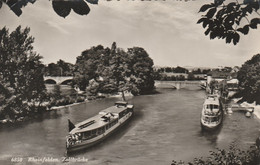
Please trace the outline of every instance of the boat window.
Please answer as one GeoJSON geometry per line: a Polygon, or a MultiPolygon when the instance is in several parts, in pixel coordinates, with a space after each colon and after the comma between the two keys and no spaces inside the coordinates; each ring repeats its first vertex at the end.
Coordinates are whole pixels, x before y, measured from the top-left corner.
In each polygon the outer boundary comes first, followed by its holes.
{"type": "Polygon", "coordinates": [[[218,118],[217,117],[213,117],[211,121],[214,122],[218,121],[218,118]]]}
{"type": "Polygon", "coordinates": [[[87,132],[82,133],[82,139],[89,139],[87,138],[91,137],[91,131],[87,131],[87,132]]]}
{"type": "Polygon", "coordinates": [[[98,130],[98,135],[103,134],[105,131],[105,127],[102,127],[98,128],[97,132],[98,130]]]}
{"type": "Polygon", "coordinates": [[[220,107],[218,105],[212,104],[208,104],[204,107],[206,107],[206,109],[212,109],[210,110],[214,109],[218,109],[220,107]]]}
{"type": "Polygon", "coordinates": [[[97,131],[96,129],[92,130],[91,133],[92,135],[96,135],[97,131]]]}

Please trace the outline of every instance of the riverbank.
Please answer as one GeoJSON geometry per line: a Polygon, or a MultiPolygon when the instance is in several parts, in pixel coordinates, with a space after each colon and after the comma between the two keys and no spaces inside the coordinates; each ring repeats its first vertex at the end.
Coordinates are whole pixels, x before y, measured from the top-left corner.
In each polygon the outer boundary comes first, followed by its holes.
{"type": "MultiPolygon", "coordinates": [[[[62,98],[53,102],[46,102],[42,103],[42,107],[44,107],[46,112],[50,111],[61,110],[61,109],[75,106],[79,105],[84,104],[93,100],[99,100],[107,98],[122,98],[122,94],[121,93],[117,94],[97,94],[99,95],[89,97],[85,99],[80,98],[78,101],[78,99],[74,99],[74,101],[70,101],[72,100],[65,97],[62,97],[62,98]]],[[[16,119],[11,119],[7,118],[0,120],[0,124],[14,123],[26,121],[38,116],[39,114],[38,115],[37,113],[30,116],[25,116],[19,117],[16,119]]],[[[126,97],[132,97],[134,96],[130,93],[126,93],[125,96],[126,97]]]]}
{"type": "Polygon", "coordinates": [[[256,103],[255,102],[251,103],[246,102],[240,103],[238,103],[241,98],[233,98],[235,99],[231,99],[230,106],[231,110],[234,111],[243,111],[253,113],[259,120],[260,118],[260,105],[256,105],[256,103]]]}
{"type": "Polygon", "coordinates": [[[54,106],[48,109],[47,110],[47,111],[58,110],[62,109],[63,108],[71,107],[76,105],[83,104],[90,101],[86,100],[83,102],[70,104],[62,106],[54,106]]]}

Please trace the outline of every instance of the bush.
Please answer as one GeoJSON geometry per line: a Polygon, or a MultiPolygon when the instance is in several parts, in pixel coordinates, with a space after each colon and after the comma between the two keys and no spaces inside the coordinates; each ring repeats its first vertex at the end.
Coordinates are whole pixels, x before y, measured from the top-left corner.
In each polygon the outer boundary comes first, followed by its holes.
{"type": "MultiPolygon", "coordinates": [[[[243,150],[238,149],[234,143],[232,143],[229,148],[229,150],[219,149],[218,149],[215,151],[210,151],[210,156],[206,159],[200,158],[196,158],[191,162],[187,163],[190,165],[259,165],[260,163],[260,150],[255,145],[250,147],[250,149],[246,151],[241,151],[243,150]]],[[[171,165],[184,165],[188,164],[182,161],[176,162],[178,161],[173,160],[171,165]]]]}
{"type": "Polygon", "coordinates": [[[84,102],[85,101],[85,97],[81,97],[83,96],[77,98],[77,102],[84,102]]]}

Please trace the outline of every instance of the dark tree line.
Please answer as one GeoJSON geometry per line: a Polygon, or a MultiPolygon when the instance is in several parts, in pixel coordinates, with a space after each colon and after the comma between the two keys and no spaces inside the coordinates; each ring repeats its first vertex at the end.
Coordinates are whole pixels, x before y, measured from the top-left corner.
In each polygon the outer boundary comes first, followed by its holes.
{"type": "Polygon", "coordinates": [[[172,73],[170,72],[175,73],[188,73],[189,71],[185,68],[178,66],[176,67],[162,67],[156,70],[159,72],[163,72],[172,73]]]}

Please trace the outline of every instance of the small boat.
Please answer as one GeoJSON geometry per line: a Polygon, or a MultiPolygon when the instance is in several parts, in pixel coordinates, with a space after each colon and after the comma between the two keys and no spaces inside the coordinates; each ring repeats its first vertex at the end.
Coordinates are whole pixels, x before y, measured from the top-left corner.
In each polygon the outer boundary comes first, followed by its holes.
{"type": "Polygon", "coordinates": [[[217,95],[209,95],[205,100],[204,104],[203,105],[201,116],[201,125],[202,129],[211,130],[216,128],[221,125],[221,124],[223,120],[223,110],[222,105],[217,95]]]}
{"type": "Polygon", "coordinates": [[[115,103],[115,105],[99,112],[99,114],[86,120],[75,125],[73,124],[69,121],[69,127],[70,131],[68,137],[67,135],[66,145],[67,153],[87,148],[94,145],[103,140],[113,132],[128,121],[133,115],[133,105],[131,105],[124,101],[119,101],[115,103]]]}

